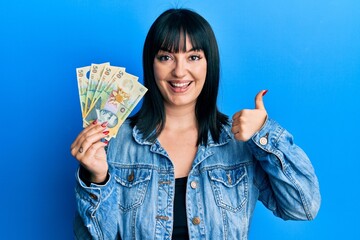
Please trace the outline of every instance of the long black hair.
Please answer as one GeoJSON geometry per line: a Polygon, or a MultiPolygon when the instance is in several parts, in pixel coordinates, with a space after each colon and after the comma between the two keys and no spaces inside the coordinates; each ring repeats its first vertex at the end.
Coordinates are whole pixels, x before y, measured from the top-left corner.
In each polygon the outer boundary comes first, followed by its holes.
{"type": "Polygon", "coordinates": [[[131,119],[132,126],[137,126],[144,138],[150,141],[154,141],[160,134],[164,126],[166,119],[164,108],[163,98],[155,82],[153,65],[155,57],[160,49],[168,49],[174,52],[186,51],[186,37],[188,37],[194,49],[203,50],[207,63],[207,70],[205,82],[202,90],[196,102],[195,112],[198,124],[198,144],[206,144],[208,140],[208,136],[209,130],[212,137],[215,142],[219,141],[220,132],[224,124],[229,124],[228,117],[220,112],[217,107],[217,98],[219,86],[220,68],[220,62],[217,42],[213,31],[209,23],[201,16],[195,12],[187,9],[169,9],[160,15],[151,26],[144,43],[143,56],[144,85],[149,89],[144,98],[143,105],[137,114],[134,115],[131,119]],[[184,42],[180,43],[181,38],[184,42]],[[179,49],[181,45],[183,49],[179,49]]]}

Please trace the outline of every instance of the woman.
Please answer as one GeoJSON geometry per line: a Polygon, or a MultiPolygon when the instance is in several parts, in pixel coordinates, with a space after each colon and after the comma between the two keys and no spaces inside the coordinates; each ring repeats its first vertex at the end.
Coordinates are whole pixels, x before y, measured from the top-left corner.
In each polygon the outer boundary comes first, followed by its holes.
{"type": "Polygon", "coordinates": [[[107,134],[106,123],[96,122],[82,131],[72,145],[72,153],[81,165],[78,173],[76,191],[78,214],[75,220],[75,234],[78,239],[201,239],[247,239],[250,220],[258,199],[276,215],[284,219],[311,220],[316,216],[320,205],[320,196],[318,182],[311,163],[303,151],[293,143],[292,136],[272,119],[268,118],[262,98],[266,91],[260,91],[255,98],[255,109],[239,111],[231,120],[217,109],[216,103],[219,84],[219,55],[215,37],[209,23],[195,12],[183,9],[170,9],[159,16],[151,27],[145,41],[143,55],[144,83],[148,90],[141,109],[135,116],[123,124],[116,138],[110,141],[107,152],[101,139],[107,134]]]}

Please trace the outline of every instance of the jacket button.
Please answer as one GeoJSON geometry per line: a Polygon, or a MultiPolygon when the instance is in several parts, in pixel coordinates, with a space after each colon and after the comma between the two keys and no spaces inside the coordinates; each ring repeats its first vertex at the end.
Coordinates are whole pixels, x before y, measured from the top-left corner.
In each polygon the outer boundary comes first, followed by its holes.
{"type": "Polygon", "coordinates": [[[134,180],[134,173],[132,170],[131,174],[128,175],[127,179],[130,183],[131,182],[134,180]]]}
{"type": "Polygon", "coordinates": [[[268,141],[266,137],[261,137],[260,140],[260,144],[264,146],[265,145],[269,142],[268,141]]]}
{"type": "Polygon", "coordinates": [[[92,193],[89,194],[92,199],[94,200],[98,200],[98,199],[97,195],[96,195],[92,193]]]}
{"type": "Polygon", "coordinates": [[[201,221],[199,217],[195,217],[192,219],[192,223],[195,225],[199,225],[201,221]]]}
{"type": "Polygon", "coordinates": [[[192,187],[190,188],[196,189],[197,187],[197,182],[195,181],[191,181],[190,186],[192,187]]]}

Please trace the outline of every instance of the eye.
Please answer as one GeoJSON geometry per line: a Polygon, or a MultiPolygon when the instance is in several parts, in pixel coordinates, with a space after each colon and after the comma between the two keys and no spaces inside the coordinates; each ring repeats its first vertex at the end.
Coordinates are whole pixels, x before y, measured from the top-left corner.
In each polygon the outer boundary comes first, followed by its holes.
{"type": "Polygon", "coordinates": [[[165,54],[160,54],[162,55],[157,55],[157,57],[156,57],[159,61],[164,62],[162,61],[167,61],[171,60],[171,57],[170,56],[165,54]]]}
{"type": "Polygon", "coordinates": [[[196,55],[191,55],[189,58],[190,61],[197,61],[201,59],[202,57],[199,55],[194,54],[196,55]]]}

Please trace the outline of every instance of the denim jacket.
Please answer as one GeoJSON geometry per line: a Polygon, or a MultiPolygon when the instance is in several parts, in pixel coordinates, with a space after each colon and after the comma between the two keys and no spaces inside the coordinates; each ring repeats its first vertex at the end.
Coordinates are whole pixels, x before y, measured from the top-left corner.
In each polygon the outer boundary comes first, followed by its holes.
{"type": "MultiPolygon", "coordinates": [[[[268,118],[261,130],[246,142],[235,140],[229,125],[223,127],[218,144],[213,141],[210,134],[206,145],[200,145],[188,176],[186,195],[186,211],[188,228],[190,239],[248,239],[249,225],[257,200],[259,200],[278,217],[297,220],[312,220],[316,215],[320,206],[320,195],[318,181],[308,157],[293,141],[292,136],[274,120],[268,118]]],[[[78,171],[75,190],[77,203],[77,215],[74,222],[75,235],[77,239],[160,239],[171,239],[173,223],[173,205],[175,184],[174,167],[168,155],[157,140],[153,143],[144,140],[137,128],[131,128],[127,120],[122,126],[116,138],[110,142],[107,154],[109,166],[109,180],[103,185],[92,184],[88,187],[80,180],[78,171]]]]}

